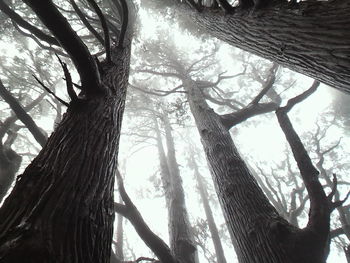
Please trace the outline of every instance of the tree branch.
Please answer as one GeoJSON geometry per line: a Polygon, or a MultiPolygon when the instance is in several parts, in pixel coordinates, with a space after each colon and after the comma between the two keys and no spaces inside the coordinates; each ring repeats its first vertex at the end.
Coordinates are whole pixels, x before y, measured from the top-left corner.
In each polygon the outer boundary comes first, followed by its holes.
{"type": "Polygon", "coordinates": [[[60,46],[59,42],[53,37],[49,35],[48,35],[39,29],[29,23],[25,20],[19,15],[16,12],[9,8],[7,4],[5,4],[4,0],[0,0],[0,10],[6,14],[9,18],[23,28],[29,31],[38,38],[52,45],[60,46]]]}
{"type": "Polygon", "coordinates": [[[318,83],[314,82],[312,86],[306,91],[300,95],[288,101],[287,105],[278,109],[276,113],[279,123],[291,148],[301,174],[301,176],[308,192],[310,200],[310,209],[308,227],[316,227],[320,233],[323,233],[329,229],[330,204],[328,200],[321,184],[318,179],[318,175],[319,173],[312,163],[311,159],[307,152],[298,135],[294,129],[288,117],[287,113],[296,103],[300,102],[311,94],[317,89],[318,83]]]}
{"type": "Polygon", "coordinates": [[[96,38],[102,45],[104,45],[104,41],[100,34],[98,33],[90,23],[83,12],[82,12],[78,6],[75,2],[75,0],[70,0],[70,2],[73,8],[77,15],[85,26],[96,38]]]}
{"type": "Polygon", "coordinates": [[[103,14],[101,10],[97,4],[94,0],[87,0],[87,1],[94,10],[99,18],[101,23],[102,28],[104,33],[104,44],[106,52],[106,59],[107,63],[110,63],[111,61],[111,51],[110,38],[109,31],[105,16],[103,14]]]}
{"type": "Polygon", "coordinates": [[[119,191],[123,201],[126,205],[115,204],[115,211],[119,212],[129,220],[134,227],[139,236],[158,258],[161,262],[172,263],[177,263],[176,259],[172,255],[169,248],[164,241],[154,234],[143,219],[140,213],[129,197],[125,190],[122,178],[118,170],[116,176],[117,176],[119,191]]]}
{"type": "Polygon", "coordinates": [[[101,92],[100,81],[100,77],[98,72],[96,63],[83,42],[72,28],[65,17],[59,12],[52,2],[52,0],[41,1],[31,0],[23,0],[27,5],[31,7],[44,24],[53,34],[57,38],[61,45],[69,55],[78,71],[81,79],[82,87],[86,92],[87,96],[101,92]]]}
{"type": "Polygon", "coordinates": [[[239,110],[232,113],[221,115],[220,117],[223,124],[227,129],[229,129],[242,122],[252,117],[262,114],[266,113],[271,112],[277,109],[279,105],[274,102],[271,102],[267,103],[250,104],[244,108],[239,110]]]}
{"type": "Polygon", "coordinates": [[[41,146],[45,145],[47,140],[46,136],[42,131],[36,124],[34,121],[27,113],[19,103],[4,86],[1,80],[0,81],[0,96],[9,104],[11,108],[15,113],[18,118],[19,119],[25,124],[28,129],[32,134],[36,140],[41,146]]]}

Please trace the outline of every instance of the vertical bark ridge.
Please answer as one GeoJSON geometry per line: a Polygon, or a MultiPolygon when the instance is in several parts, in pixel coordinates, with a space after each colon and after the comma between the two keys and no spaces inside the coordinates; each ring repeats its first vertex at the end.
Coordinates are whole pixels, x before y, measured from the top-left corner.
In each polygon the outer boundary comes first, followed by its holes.
{"type": "Polygon", "coordinates": [[[228,131],[221,122],[219,117],[207,104],[199,88],[196,87],[194,81],[186,80],[184,85],[188,93],[188,98],[191,110],[195,119],[213,178],[215,187],[221,204],[224,211],[225,218],[231,235],[238,258],[240,263],[280,263],[293,262],[289,260],[278,236],[278,231],[274,231],[273,225],[277,222],[282,226],[289,225],[284,219],[280,217],[275,209],[269,202],[259,187],[242,159],[241,159],[237,150],[228,131]]]}
{"type": "Polygon", "coordinates": [[[28,258],[29,262],[52,262],[105,263],[109,261],[113,228],[114,214],[114,203],[113,199],[114,185],[114,173],[116,169],[121,123],[125,100],[126,89],[129,70],[130,47],[115,49],[114,58],[115,64],[105,65],[105,73],[102,77],[103,84],[109,91],[104,95],[96,96],[91,99],[72,104],[43,149],[18,179],[15,187],[10,197],[5,202],[0,212],[0,261],[9,262],[20,262],[24,258],[28,258]]]}

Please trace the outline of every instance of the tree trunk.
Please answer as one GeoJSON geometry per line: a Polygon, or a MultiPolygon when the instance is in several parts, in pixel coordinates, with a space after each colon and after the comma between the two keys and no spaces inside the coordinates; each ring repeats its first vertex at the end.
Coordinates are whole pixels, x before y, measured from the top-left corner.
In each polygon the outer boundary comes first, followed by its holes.
{"type": "Polygon", "coordinates": [[[102,79],[104,84],[110,91],[102,95],[97,95],[89,99],[79,101],[71,104],[62,120],[42,150],[18,179],[13,191],[6,200],[0,212],[0,261],[10,263],[29,262],[53,262],[104,263],[109,262],[110,258],[114,216],[114,203],[113,199],[114,183],[114,177],[116,169],[121,122],[124,109],[126,89],[128,80],[130,53],[130,43],[127,47],[114,49],[113,57],[114,65],[105,65],[102,79]]]}
{"type": "Polygon", "coordinates": [[[239,155],[229,132],[224,126],[220,117],[207,104],[201,91],[192,80],[188,79],[184,83],[187,93],[189,104],[197,126],[214,181],[214,185],[220,201],[228,228],[233,239],[233,243],[240,263],[318,263],[326,261],[320,260],[324,255],[325,250],[320,250],[317,235],[312,230],[308,231],[300,230],[290,224],[280,216],[265,196],[239,155]]]}
{"type": "Polygon", "coordinates": [[[10,148],[7,147],[1,144],[0,149],[0,204],[7,193],[11,185],[15,178],[15,176],[20,167],[20,165],[22,161],[22,157],[10,148]]]}
{"type": "Polygon", "coordinates": [[[336,0],[332,1],[304,1],[293,5],[289,2],[275,4],[256,10],[237,8],[234,14],[225,14],[217,10],[206,8],[201,12],[190,10],[186,4],[180,5],[179,10],[186,20],[190,19],[206,32],[232,45],[265,58],[276,62],[281,65],[311,77],[340,90],[350,92],[350,31],[346,25],[350,25],[350,1],[336,0]]]}
{"type": "MultiPolygon", "coordinates": [[[[118,214],[117,217],[117,228],[116,233],[117,231],[116,248],[116,256],[122,261],[124,260],[123,243],[124,230],[123,229],[123,216],[120,214],[118,214]]],[[[120,204],[121,202],[121,197],[120,199],[120,204]]]]}
{"type": "Polygon", "coordinates": [[[155,118],[155,126],[157,137],[158,149],[160,160],[163,187],[164,188],[168,212],[170,247],[173,254],[182,263],[196,263],[196,248],[194,244],[194,240],[188,217],[185,201],[184,191],[182,185],[182,180],[180,176],[178,165],[176,160],[174,144],[170,125],[168,117],[164,113],[163,120],[165,130],[167,149],[168,147],[168,156],[166,156],[162,143],[160,130],[155,118]]]}
{"type": "Polygon", "coordinates": [[[210,206],[208,198],[208,194],[201,175],[199,172],[198,167],[195,161],[193,159],[192,163],[194,167],[196,181],[197,181],[198,188],[201,198],[208,223],[209,228],[214,246],[217,259],[217,263],[226,263],[226,259],[224,253],[224,252],[217,227],[210,206]]]}

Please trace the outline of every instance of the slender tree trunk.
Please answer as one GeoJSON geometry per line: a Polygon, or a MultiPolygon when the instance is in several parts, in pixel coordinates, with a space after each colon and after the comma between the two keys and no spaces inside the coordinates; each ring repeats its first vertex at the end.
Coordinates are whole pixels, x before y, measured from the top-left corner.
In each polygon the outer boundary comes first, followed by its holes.
{"type": "Polygon", "coordinates": [[[220,117],[207,104],[200,89],[196,86],[194,81],[189,79],[184,81],[184,85],[187,91],[189,104],[197,126],[214,181],[214,185],[216,189],[230,233],[233,238],[233,243],[240,263],[318,263],[325,262],[325,256],[326,247],[320,249],[320,244],[317,233],[311,229],[307,231],[301,230],[291,225],[281,217],[265,196],[241,158],[233,142],[230,134],[223,124],[220,117]]]}
{"type": "Polygon", "coordinates": [[[0,261],[10,263],[29,262],[50,262],[107,263],[110,258],[114,216],[114,203],[113,199],[114,183],[114,174],[116,169],[121,122],[124,109],[126,89],[128,80],[130,53],[130,44],[124,48],[116,48],[113,52],[113,61],[118,63],[104,67],[103,82],[111,91],[71,105],[60,123],[42,150],[18,179],[13,191],[6,200],[0,212],[0,261]]]}
{"type": "Polygon", "coordinates": [[[161,172],[163,187],[165,192],[166,202],[168,211],[170,246],[173,255],[183,263],[193,263],[197,262],[196,257],[196,249],[194,244],[194,240],[191,229],[186,208],[184,192],[182,185],[182,180],[180,176],[178,165],[176,160],[174,143],[172,135],[171,128],[168,118],[165,114],[163,120],[165,128],[166,140],[168,151],[168,156],[166,156],[162,142],[160,130],[156,119],[154,119],[157,138],[158,151],[160,160],[161,172]]]}
{"type": "Polygon", "coordinates": [[[332,1],[303,1],[294,5],[290,2],[278,3],[256,10],[237,8],[234,14],[225,14],[217,10],[207,8],[200,12],[191,9],[185,4],[181,4],[178,9],[185,19],[193,21],[206,32],[232,45],[265,58],[276,62],[281,65],[311,77],[340,90],[350,92],[350,31],[345,25],[350,24],[350,1],[336,0],[332,1]]]}
{"type": "MultiPolygon", "coordinates": [[[[122,261],[124,260],[123,243],[124,230],[123,229],[123,216],[120,214],[118,214],[117,217],[117,228],[116,233],[117,231],[116,248],[116,254],[118,258],[122,261]]],[[[120,204],[121,202],[121,197],[120,199],[120,204]]]]}
{"type": "Polygon", "coordinates": [[[199,172],[197,164],[193,158],[192,163],[192,164],[194,168],[195,176],[201,198],[208,223],[209,228],[214,246],[217,259],[217,263],[226,263],[226,259],[224,253],[224,252],[217,227],[210,206],[208,198],[208,194],[201,175],[199,172]]]}

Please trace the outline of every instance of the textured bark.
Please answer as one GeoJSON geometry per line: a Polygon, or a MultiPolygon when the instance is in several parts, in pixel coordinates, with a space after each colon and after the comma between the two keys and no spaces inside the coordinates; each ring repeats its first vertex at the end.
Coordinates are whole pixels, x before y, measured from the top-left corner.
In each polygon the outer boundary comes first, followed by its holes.
{"type": "Polygon", "coordinates": [[[12,193],[6,200],[0,212],[0,261],[11,263],[23,262],[24,257],[29,262],[94,262],[108,262],[110,258],[114,216],[113,196],[114,186],[114,173],[116,168],[120,129],[125,100],[126,88],[128,81],[130,50],[130,43],[127,47],[114,50],[113,59],[115,64],[104,66],[103,83],[111,91],[106,94],[72,104],[43,149],[19,178],[12,193]]]}
{"type": "Polygon", "coordinates": [[[327,249],[323,239],[323,233],[319,236],[317,230],[319,226],[315,220],[308,228],[301,230],[291,225],[280,216],[264,195],[239,154],[226,127],[222,123],[220,117],[207,104],[201,91],[192,80],[188,80],[183,83],[187,91],[189,104],[197,126],[214,181],[214,185],[220,201],[228,228],[233,239],[233,244],[240,263],[324,263],[327,249]]]}
{"type": "Polygon", "coordinates": [[[340,90],[350,92],[350,32],[346,25],[350,24],[350,1],[333,0],[335,1],[303,1],[293,5],[288,2],[275,4],[256,10],[237,8],[234,14],[225,14],[217,10],[206,8],[201,13],[193,9],[191,11],[187,5],[181,4],[178,9],[185,19],[193,21],[201,28],[212,35],[232,45],[265,58],[276,62],[281,65],[311,77],[340,90]]]}
{"type": "Polygon", "coordinates": [[[194,170],[199,192],[201,198],[208,223],[209,229],[215,250],[216,257],[217,259],[217,263],[227,263],[224,253],[218,230],[211,210],[208,198],[208,194],[201,175],[199,172],[198,167],[195,161],[193,160],[192,159],[192,163],[194,170]]]}

